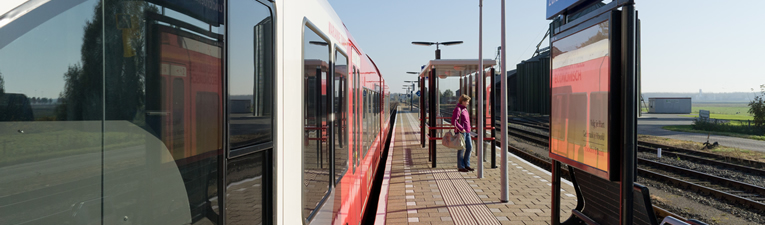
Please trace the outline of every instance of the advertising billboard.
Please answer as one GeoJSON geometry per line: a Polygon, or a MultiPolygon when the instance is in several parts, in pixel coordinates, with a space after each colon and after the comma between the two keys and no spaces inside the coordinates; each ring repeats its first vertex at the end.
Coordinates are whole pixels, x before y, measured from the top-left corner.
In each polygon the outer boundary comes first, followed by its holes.
{"type": "Polygon", "coordinates": [[[556,38],[552,44],[551,74],[550,157],[554,159],[568,164],[608,179],[610,156],[609,129],[610,121],[609,112],[610,104],[611,68],[609,20],[605,20],[594,24],[562,38],[556,38]]]}

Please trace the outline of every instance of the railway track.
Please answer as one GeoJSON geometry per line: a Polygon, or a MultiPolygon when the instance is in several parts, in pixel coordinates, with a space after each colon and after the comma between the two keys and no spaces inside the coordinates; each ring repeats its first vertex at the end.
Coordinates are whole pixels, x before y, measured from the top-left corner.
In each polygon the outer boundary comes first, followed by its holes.
{"type": "MultiPolygon", "coordinates": [[[[704,195],[710,195],[726,201],[731,204],[743,206],[761,212],[765,212],[765,188],[708,174],[645,159],[638,159],[638,175],[666,182],[677,188],[688,189],[704,195]]],[[[709,165],[721,166],[759,176],[765,175],[765,170],[748,166],[723,162],[708,158],[717,158],[716,155],[698,151],[676,148],[668,146],[662,146],[670,151],[663,150],[662,154],[667,156],[674,157],[709,165]]],[[[548,145],[548,136],[509,126],[508,133],[527,141],[544,146],[548,145]]],[[[526,159],[544,168],[551,168],[550,159],[540,158],[532,154],[511,147],[511,152],[521,155],[526,159]]],[[[653,143],[641,143],[638,151],[655,151],[653,143]]],[[[760,166],[759,162],[748,162],[743,163],[760,166]]]]}
{"type": "MultiPolygon", "coordinates": [[[[552,165],[550,158],[540,157],[528,152],[509,146],[508,147],[508,151],[525,160],[550,172],[552,165]]],[[[508,130],[509,134],[521,137],[525,140],[541,145],[548,145],[549,141],[549,136],[527,131],[521,129],[508,126],[508,130]]],[[[688,220],[683,217],[657,206],[653,206],[655,214],[659,217],[662,218],[670,216],[684,220],[688,220]]],[[[534,128],[547,131],[549,132],[549,128],[541,125],[535,124],[532,122],[520,122],[524,125],[529,125],[534,128]]],[[[564,167],[565,168],[561,168],[561,175],[563,179],[570,180],[570,173],[568,169],[564,167]]],[[[451,116],[451,112],[445,112],[442,110],[442,115],[451,116]]],[[[499,121],[496,121],[495,125],[499,125],[499,121]]],[[[518,120],[514,120],[513,123],[519,122],[518,120]]],[[[496,140],[494,141],[498,142],[500,141],[496,140]]]]}

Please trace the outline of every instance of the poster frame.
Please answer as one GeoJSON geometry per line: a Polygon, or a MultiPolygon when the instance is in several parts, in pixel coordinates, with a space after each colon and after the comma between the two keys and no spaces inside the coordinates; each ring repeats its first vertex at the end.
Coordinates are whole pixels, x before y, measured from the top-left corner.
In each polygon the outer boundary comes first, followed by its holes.
{"type": "MultiPolygon", "coordinates": [[[[549,145],[548,150],[549,157],[553,160],[561,162],[586,172],[610,181],[619,181],[621,172],[621,161],[623,136],[621,132],[624,116],[621,108],[623,92],[621,85],[622,81],[621,62],[621,11],[614,9],[606,11],[596,11],[592,13],[585,18],[581,18],[568,24],[564,24],[565,29],[558,30],[550,37],[550,47],[555,42],[563,39],[584,30],[601,23],[605,22],[609,22],[609,70],[610,72],[609,77],[608,110],[609,108],[608,118],[607,171],[604,171],[578,161],[553,153],[549,145]]],[[[552,66],[553,60],[551,54],[550,66],[551,70],[550,75],[551,82],[549,83],[550,97],[550,108],[552,113],[554,99],[552,82],[553,80],[552,66]]],[[[548,141],[551,145],[553,138],[551,134],[548,141]]]]}

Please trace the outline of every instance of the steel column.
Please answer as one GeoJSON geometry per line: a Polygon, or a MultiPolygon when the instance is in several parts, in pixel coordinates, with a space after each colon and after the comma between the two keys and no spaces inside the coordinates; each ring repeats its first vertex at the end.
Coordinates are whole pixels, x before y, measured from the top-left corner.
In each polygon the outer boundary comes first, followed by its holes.
{"type": "Polygon", "coordinates": [[[478,48],[479,58],[478,56],[479,64],[479,71],[478,88],[481,88],[478,92],[478,116],[477,120],[481,121],[477,125],[477,146],[476,150],[478,151],[478,169],[477,178],[484,178],[483,170],[484,166],[483,142],[485,121],[483,111],[485,99],[482,97],[484,96],[483,91],[485,90],[484,85],[484,73],[482,55],[482,0],[479,0],[479,42],[478,48]]]}
{"type": "MultiPolygon", "coordinates": [[[[436,93],[435,97],[433,98],[435,99],[434,103],[436,111],[436,114],[434,118],[436,122],[436,126],[439,127],[442,125],[441,121],[439,118],[441,115],[440,105],[441,99],[440,84],[440,80],[436,78],[437,79],[434,79],[435,84],[434,93],[436,93]]],[[[435,137],[441,135],[441,130],[436,130],[436,136],[432,136],[435,137]]]]}
{"type": "Polygon", "coordinates": [[[495,128],[491,130],[491,137],[495,139],[491,143],[491,168],[497,168],[496,161],[496,151],[495,153],[496,145],[496,132],[495,121],[496,101],[495,97],[496,93],[495,73],[495,69],[491,67],[490,72],[491,91],[490,102],[490,125],[495,128]]]}
{"type": "MultiPolygon", "coordinates": [[[[335,173],[333,171],[335,167],[334,157],[335,149],[335,117],[334,113],[335,109],[335,88],[334,75],[335,73],[334,64],[330,64],[330,70],[326,74],[327,79],[326,84],[328,90],[325,92],[327,93],[326,97],[328,105],[327,113],[328,135],[328,152],[329,164],[330,172],[335,173]]],[[[330,176],[330,182],[334,183],[335,179],[335,176],[330,176]]]]}
{"type": "MultiPolygon", "coordinates": [[[[468,75],[466,79],[467,83],[466,82],[467,94],[472,99],[476,97],[473,95],[472,84],[472,73],[468,75]]],[[[466,106],[471,123],[473,123],[472,119],[474,119],[472,108],[472,106],[475,100],[471,101],[466,106]]]]}
{"type": "MultiPolygon", "coordinates": [[[[421,147],[424,148],[425,146],[425,111],[424,112],[425,106],[425,100],[426,90],[424,87],[424,81],[425,81],[424,77],[420,77],[420,90],[419,103],[420,125],[420,137],[421,147]]],[[[429,153],[429,160],[430,158],[430,151],[429,153]]]]}
{"type": "MultiPolygon", "coordinates": [[[[560,166],[561,168],[561,163],[556,160],[552,160],[552,192],[551,196],[552,200],[551,211],[551,221],[552,225],[560,225],[560,201],[561,185],[560,187],[561,179],[561,174],[560,176],[561,171],[560,166]]],[[[574,171],[569,171],[572,173],[574,171]]]]}
{"type": "Polygon", "coordinates": [[[633,224],[633,202],[634,198],[633,189],[635,174],[636,128],[636,102],[635,61],[635,10],[633,5],[625,5],[622,10],[621,51],[622,63],[621,63],[623,97],[624,104],[622,105],[624,114],[623,126],[624,130],[623,137],[623,158],[621,170],[621,188],[620,192],[621,198],[621,209],[620,220],[622,225],[626,225],[633,224]]]}
{"type": "Polygon", "coordinates": [[[464,78],[463,74],[460,74],[460,96],[465,93],[464,84],[465,86],[464,78]]]}
{"type": "Polygon", "coordinates": [[[322,130],[321,131],[322,122],[323,118],[322,111],[323,104],[321,104],[321,93],[322,89],[321,85],[322,79],[321,72],[321,68],[320,66],[315,69],[316,74],[314,86],[315,90],[315,94],[314,101],[317,102],[315,109],[315,114],[314,125],[317,129],[316,141],[318,149],[317,153],[317,164],[319,164],[319,168],[323,168],[323,152],[321,140],[322,134],[321,136],[322,130]]]}
{"type": "Polygon", "coordinates": [[[501,49],[500,53],[501,75],[500,79],[501,81],[501,100],[500,104],[501,110],[501,121],[500,125],[501,129],[501,140],[500,144],[501,148],[501,166],[500,170],[501,188],[501,202],[509,202],[508,170],[508,151],[507,128],[508,124],[507,117],[507,93],[506,60],[506,49],[505,8],[505,0],[501,0],[501,49]]]}
{"type": "Polygon", "coordinates": [[[436,140],[430,139],[436,137],[435,130],[430,129],[431,128],[436,127],[437,110],[436,95],[435,91],[436,91],[435,87],[436,79],[436,68],[431,68],[430,74],[428,78],[429,98],[429,103],[428,107],[429,111],[428,120],[429,125],[429,149],[432,154],[432,168],[437,168],[437,161],[436,140]]]}

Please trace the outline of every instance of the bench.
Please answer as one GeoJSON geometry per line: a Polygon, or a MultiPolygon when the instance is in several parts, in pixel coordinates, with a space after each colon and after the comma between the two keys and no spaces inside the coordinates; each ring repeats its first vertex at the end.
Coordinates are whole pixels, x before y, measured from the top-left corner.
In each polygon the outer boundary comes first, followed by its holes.
{"type": "MultiPolygon", "coordinates": [[[[605,224],[620,224],[619,216],[620,214],[620,187],[619,183],[606,180],[570,166],[568,168],[574,185],[578,202],[577,206],[572,211],[572,215],[565,221],[560,224],[586,224],[590,225],[605,224]]],[[[633,190],[633,224],[644,225],[654,225],[667,224],[676,225],[685,224],[702,225],[703,223],[695,220],[685,221],[669,216],[659,223],[653,209],[648,188],[635,182],[633,190]]]]}

